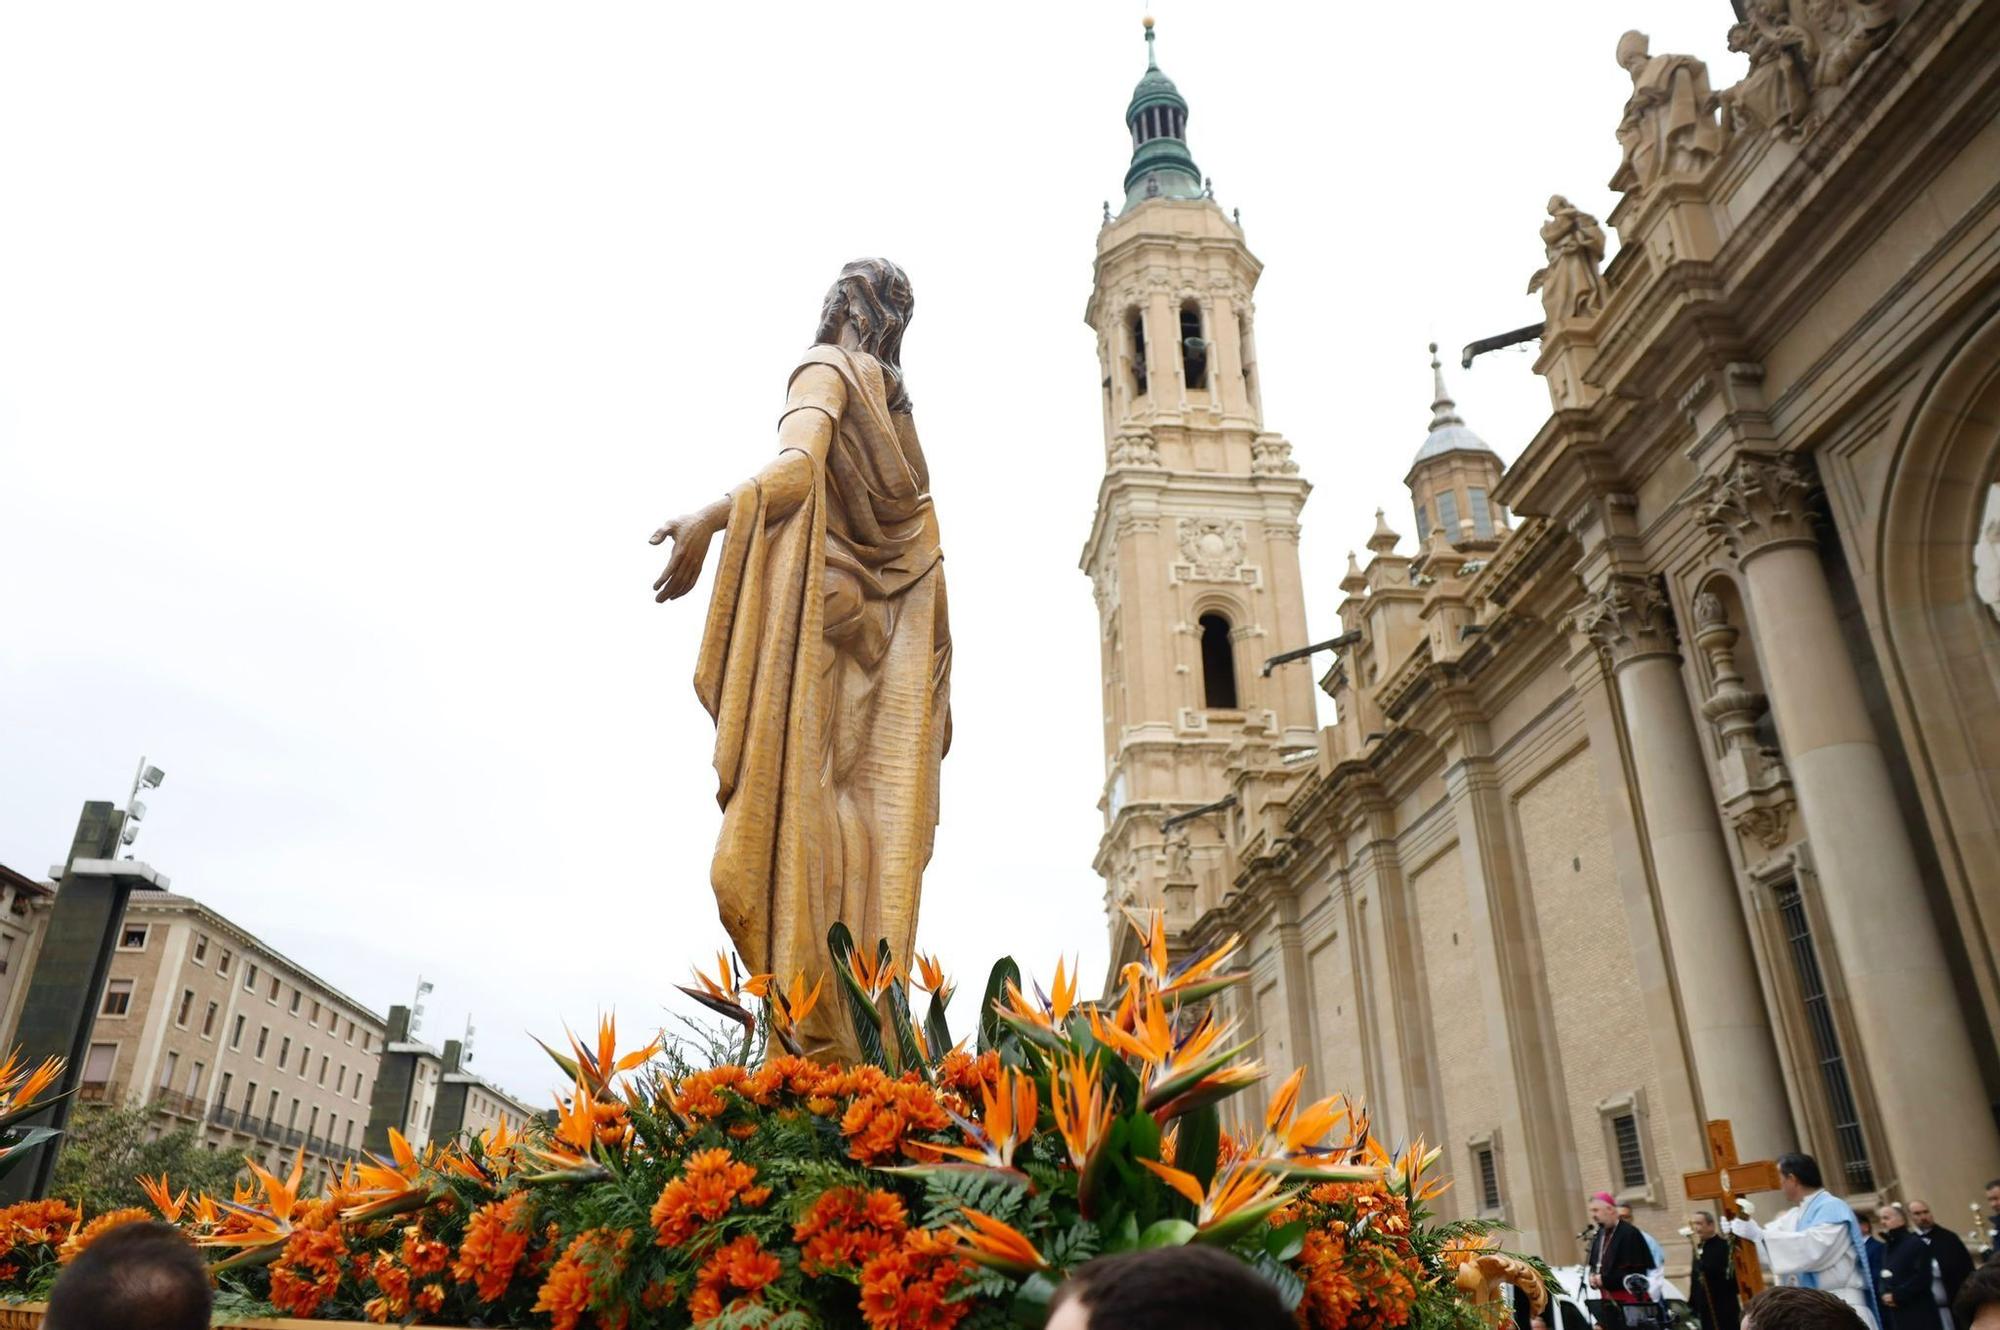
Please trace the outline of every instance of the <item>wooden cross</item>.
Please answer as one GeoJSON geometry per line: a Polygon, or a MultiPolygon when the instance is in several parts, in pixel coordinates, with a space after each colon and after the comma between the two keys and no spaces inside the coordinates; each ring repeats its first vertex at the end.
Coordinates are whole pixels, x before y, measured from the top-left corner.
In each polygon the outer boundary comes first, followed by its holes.
{"type": "MultiPolygon", "coordinates": [[[[1726,1118],[1707,1122],[1706,1133],[1713,1168],[1684,1174],[1684,1192],[1689,1201],[1714,1200],[1719,1222],[1741,1215],[1736,1197],[1753,1192],[1778,1190],[1781,1182],[1774,1161],[1741,1161],[1737,1157],[1731,1124],[1726,1118]]],[[[1763,1287],[1761,1270],[1753,1250],[1746,1256],[1738,1254],[1737,1241],[1724,1231],[1725,1238],[1729,1243],[1741,1301],[1746,1301],[1763,1287]]]]}

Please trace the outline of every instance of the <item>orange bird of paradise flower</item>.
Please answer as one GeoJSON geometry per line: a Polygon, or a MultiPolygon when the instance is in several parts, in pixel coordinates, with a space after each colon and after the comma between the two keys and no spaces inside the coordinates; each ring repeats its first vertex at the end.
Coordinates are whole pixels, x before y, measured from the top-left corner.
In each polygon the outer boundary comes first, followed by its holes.
{"type": "Polygon", "coordinates": [[[950,1223],[942,1226],[956,1237],[970,1259],[994,1269],[1017,1275],[1047,1268],[1047,1263],[1028,1238],[1004,1222],[969,1208],[962,1208],[961,1212],[972,1228],[950,1223]]]}
{"type": "Polygon", "coordinates": [[[167,1174],[163,1172],[157,1179],[140,1174],[137,1181],[156,1211],[169,1223],[177,1223],[188,1203],[189,1191],[184,1187],[177,1196],[172,1191],[167,1174]]]}
{"type": "Polygon", "coordinates": [[[1239,1161],[1220,1168],[1206,1191],[1194,1175],[1150,1159],[1141,1158],[1137,1161],[1197,1208],[1197,1238],[1202,1241],[1228,1243],[1264,1220],[1289,1198],[1279,1177],[1250,1161],[1239,1161]]]}
{"type": "Polygon", "coordinates": [[[920,990],[934,995],[938,1002],[946,1003],[956,988],[945,974],[942,965],[935,956],[916,956],[918,975],[913,979],[920,990]]]}
{"type": "Polygon", "coordinates": [[[1033,1134],[1039,1112],[1039,1098],[1033,1078],[1019,1072],[1003,1068],[996,1087],[981,1082],[982,1122],[976,1125],[954,1114],[951,1115],[968,1137],[981,1143],[977,1147],[955,1146],[913,1142],[921,1148],[987,1168],[1010,1170],[1014,1151],[1033,1134]]]}
{"type": "Polygon", "coordinates": [[[1247,1042],[1216,1051],[1234,1031],[1234,1025],[1219,1025],[1210,1014],[1204,1014],[1188,1034],[1179,1035],[1158,994],[1149,993],[1135,1006],[1132,1031],[1121,1030],[1115,1021],[1108,1023],[1091,1011],[1092,1033],[1099,1041],[1140,1062],[1146,1070],[1142,1106],[1163,1120],[1214,1102],[1261,1079],[1264,1068],[1256,1062],[1230,1067],[1230,1062],[1251,1045],[1247,1042]]]}
{"type": "Polygon", "coordinates": [[[998,1015],[1023,1033],[1043,1044],[1050,1044],[1065,1031],[1070,1014],[1076,1008],[1077,980],[1067,972],[1064,961],[1059,958],[1050,994],[1043,994],[1037,985],[1037,1002],[1030,1002],[1011,978],[1005,986],[1004,1005],[996,1001],[995,1008],[998,1015]]]}
{"type": "Polygon", "coordinates": [[[1240,934],[1233,935],[1200,956],[1174,966],[1170,961],[1163,912],[1156,909],[1142,912],[1125,909],[1126,916],[1139,942],[1140,960],[1127,964],[1121,975],[1128,990],[1150,988],[1162,997],[1181,1004],[1210,996],[1246,978],[1246,972],[1218,973],[1221,966],[1240,947],[1240,934]]]}

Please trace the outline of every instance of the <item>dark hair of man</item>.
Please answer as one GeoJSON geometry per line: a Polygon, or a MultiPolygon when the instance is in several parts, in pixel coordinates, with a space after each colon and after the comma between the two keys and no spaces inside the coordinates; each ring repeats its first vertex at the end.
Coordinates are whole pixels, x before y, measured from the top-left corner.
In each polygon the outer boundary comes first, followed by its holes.
{"type": "Polygon", "coordinates": [[[205,1266],[193,1245],[174,1228],[158,1222],[136,1222],[111,1229],[96,1240],[68,1266],[51,1291],[43,1324],[47,1330],[207,1330],[212,1310],[212,1292],[205,1266]]]}
{"type": "Polygon", "coordinates": [[[1962,1283],[1954,1309],[1957,1325],[1971,1326],[1981,1308],[2000,1303],[2000,1262],[1988,1261],[1973,1271],[1962,1283]]]}
{"type": "Polygon", "coordinates": [[[1054,1307],[1080,1298],[1088,1312],[1091,1330],[1202,1330],[1225,1325],[1234,1330],[1295,1330],[1296,1323],[1273,1285],[1240,1259],[1214,1247],[1194,1244],[1123,1253],[1097,1258],[1076,1269],[1055,1296],[1054,1307]]]}
{"type": "Polygon", "coordinates": [[[1990,1189],[2000,1187],[2000,1178],[1995,1178],[1985,1183],[1985,1189],[1990,1189]]]}
{"type": "Polygon", "coordinates": [[[1775,1164],[1780,1175],[1793,1177],[1804,1186],[1811,1188],[1820,1188],[1824,1186],[1818,1163],[1809,1155],[1798,1153],[1786,1153],[1778,1156],[1775,1164]]]}
{"type": "Polygon", "coordinates": [[[1743,1307],[1742,1324],[1752,1330],[1865,1330],[1865,1324],[1851,1306],[1825,1290],[1788,1286],[1773,1286],[1754,1295],[1743,1307]]]}
{"type": "Polygon", "coordinates": [[[1714,1215],[1706,1210],[1696,1210],[1695,1215],[1712,1225],[1716,1222],[1714,1215]]]}

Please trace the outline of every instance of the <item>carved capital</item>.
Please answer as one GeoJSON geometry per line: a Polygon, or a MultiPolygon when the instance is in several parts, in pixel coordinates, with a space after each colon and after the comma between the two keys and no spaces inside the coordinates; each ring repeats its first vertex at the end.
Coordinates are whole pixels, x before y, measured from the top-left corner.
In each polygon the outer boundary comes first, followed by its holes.
{"type": "Polygon", "coordinates": [[[1599,591],[1590,596],[1577,616],[1577,624],[1608,656],[1614,668],[1648,656],[1676,654],[1676,636],[1671,606],[1660,578],[1616,574],[1599,591]]]}
{"type": "Polygon", "coordinates": [[[1813,522],[1810,500],[1817,483],[1809,464],[1793,454],[1746,454],[1739,457],[1722,476],[1710,478],[1696,496],[1701,522],[1711,533],[1720,536],[1739,563],[1764,550],[1790,544],[1814,545],[1813,522]]]}

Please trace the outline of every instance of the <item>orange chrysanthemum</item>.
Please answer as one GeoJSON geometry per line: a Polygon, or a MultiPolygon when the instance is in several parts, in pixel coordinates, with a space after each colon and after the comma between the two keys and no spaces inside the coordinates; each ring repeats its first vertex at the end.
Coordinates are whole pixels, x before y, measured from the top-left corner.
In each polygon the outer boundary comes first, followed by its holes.
{"type": "Polygon", "coordinates": [[[340,1232],[329,1229],[298,1229],[291,1234],[277,1260],[271,1268],[269,1301],[280,1311],[302,1319],[310,1319],[321,1304],[337,1292],[348,1250],[340,1232]]]}
{"type": "Polygon", "coordinates": [[[947,1300],[966,1272],[966,1266],[954,1256],[955,1246],[947,1236],[920,1228],[908,1231],[900,1242],[869,1260],[861,1272],[861,1310],[871,1330],[950,1330],[972,1310],[968,1302],[947,1300]]]}
{"type": "Polygon", "coordinates": [[[859,1163],[874,1165],[901,1159],[913,1131],[945,1131],[951,1121],[931,1090],[917,1079],[892,1080],[872,1066],[842,1079],[852,1085],[839,1088],[855,1096],[842,1115],[839,1128],[848,1141],[848,1153],[859,1163]]]}
{"type": "Polygon", "coordinates": [[[834,1188],[820,1195],[794,1228],[794,1240],[801,1249],[800,1270],[811,1275],[857,1269],[885,1250],[897,1246],[907,1229],[907,1216],[901,1199],[879,1189],[866,1192],[850,1188],[834,1188]]]}
{"type": "Polygon", "coordinates": [[[66,1265],[72,1261],[97,1239],[110,1230],[134,1222],[149,1222],[154,1218],[150,1211],[142,1208],[128,1207],[105,1212],[72,1233],[61,1245],[58,1256],[59,1262],[66,1265]]]}
{"type": "Polygon", "coordinates": [[[761,1290],[779,1277],[783,1270],[781,1259],[764,1249],[754,1236],[745,1234],[718,1249],[697,1275],[697,1286],[689,1301],[689,1311],[696,1321],[706,1320],[745,1300],[761,1301],[761,1290]]]}
{"type": "Polygon", "coordinates": [[[736,1161],[726,1149],[701,1150],[688,1157],[682,1174],[665,1185],[652,1210],[651,1217],[659,1247],[677,1247],[685,1243],[701,1225],[719,1219],[739,1200],[752,1207],[769,1198],[768,1187],[751,1187],[757,1173],[755,1166],[736,1161]]]}
{"type": "Polygon", "coordinates": [[[425,1238],[420,1224],[405,1228],[401,1252],[403,1262],[413,1278],[424,1278],[444,1271],[450,1260],[450,1249],[448,1243],[425,1238]]]}
{"type": "Polygon", "coordinates": [[[526,1253],[531,1235],[528,1229],[528,1193],[518,1192],[504,1200],[481,1206],[470,1219],[452,1273],[459,1284],[472,1283],[479,1297],[492,1302],[503,1297],[526,1253]]]}
{"type": "Polygon", "coordinates": [[[20,1246],[54,1245],[68,1235],[80,1220],[79,1211],[67,1201],[52,1198],[20,1202],[0,1209],[0,1257],[20,1246]]]}
{"type": "Polygon", "coordinates": [[[589,1311],[599,1283],[606,1282],[622,1268],[624,1251],[630,1240],[629,1232],[601,1228],[588,1231],[573,1240],[551,1269],[532,1310],[550,1313],[552,1330],[575,1330],[583,1314],[589,1311]]]}

